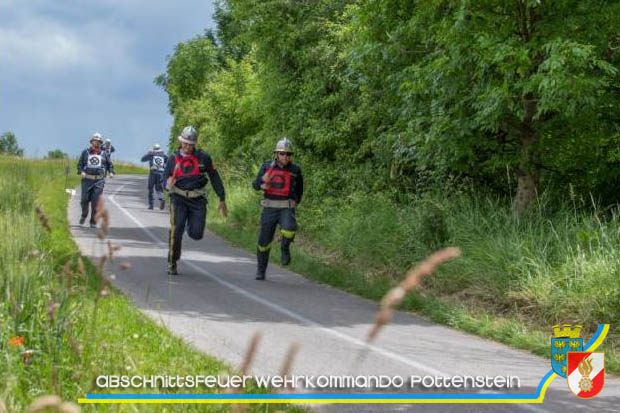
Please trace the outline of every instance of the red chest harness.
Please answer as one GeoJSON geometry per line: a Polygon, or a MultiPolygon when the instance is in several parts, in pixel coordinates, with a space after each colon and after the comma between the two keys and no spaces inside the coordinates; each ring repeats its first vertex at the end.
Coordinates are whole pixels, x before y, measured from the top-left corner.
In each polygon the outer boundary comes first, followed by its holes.
{"type": "Polygon", "coordinates": [[[271,178],[264,192],[266,194],[278,196],[289,196],[291,189],[291,183],[293,174],[289,171],[274,168],[267,171],[267,175],[271,178]]]}
{"type": "Polygon", "coordinates": [[[175,156],[174,161],[175,161],[175,165],[173,173],[173,177],[177,178],[197,176],[201,174],[200,169],[200,164],[198,158],[194,155],[181,156],[180,154],[175,156]]]}

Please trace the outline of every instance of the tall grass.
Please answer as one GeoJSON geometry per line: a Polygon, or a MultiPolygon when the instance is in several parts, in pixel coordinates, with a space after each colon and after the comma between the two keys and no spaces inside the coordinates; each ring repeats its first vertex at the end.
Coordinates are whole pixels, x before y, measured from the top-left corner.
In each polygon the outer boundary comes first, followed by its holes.
{"type": "MultiPolygon", "coordinates": [[[[52,393],[67,401],[75,401],[89,392],[107,392],[94,386],[95,376],[102,375],[219,375],[233,371],[230,367],[194,349],[145,317],[122,295],[109,286],[95,267],[85,260],[86,265],[79,265],[81,257],[69,234],[66,209],[68,199],[64,189],[66,179],[69,187],[77,186],[78,180],[72,167],[67,178],[63,161],[37,161],[0,157],[0,383],[0,411],[24,411],[35,398],[52,393]],[[34,211],[38,204],[52,228],[49,232],[44,229],[34,211]]],[[[83,411],[169,411],[229,411],[231,406],[179,405],[82,405],[83,411]]],[[[215,391],[207,388],[187,389],[129,389],[114,389],[118,392],[196,392],[215,391]]],[[[284,407],[258,405],[249,407],[253,411],[274,411],[284,407]]],[[[245,392],[259,392],[265,389],[247,388],[245,392]]]]}
{"type": "MultiPolygon", "coordinates": [[[[296,249],[315,256],[339,271],[315,270],[323,273],[319,279],[371,298],[381,297],[392,286],[400,281],[407,268],[443,246],[456,246],[462,249],[462,257],[446,264],[424,282],[421,291],[404,300],[403,308],[421,311],[442,322],[487,336],[494,336],[512,344],[546,353],[552,325],[570,323],[583,325],[586,336],[594,331],[599,323],[611,323],[611,331],[606,341],[608,353],[607,368],[620,372],[620,218],[617,208],[602,210],[597,205],[574,202],[571,198],[552,204],[549,195],[543,195],[531,212],[520,216],[514,213],[509,200],[465,191],[455,191],[449,196],[441,193],[412,195],[407,202],[395,205],[387,194],[358,192],[346,194],[339,198],[326,198],[309,191],[298,212],[299,228],[296,249]],[[523,337],[531,330],[540,331],[528,337],[523,337]]],[[[214,217],[212,227],[224,234],[223,225],[229,225],[247,232],[250,239],[257,232],[259,216],[258,195],[249,187],[250,177],[241,180],[236,172],[225,177],[231,216],[227,224],[214,217]]],[[[306,263],[301,271],[312,268],[306,263]]]]}

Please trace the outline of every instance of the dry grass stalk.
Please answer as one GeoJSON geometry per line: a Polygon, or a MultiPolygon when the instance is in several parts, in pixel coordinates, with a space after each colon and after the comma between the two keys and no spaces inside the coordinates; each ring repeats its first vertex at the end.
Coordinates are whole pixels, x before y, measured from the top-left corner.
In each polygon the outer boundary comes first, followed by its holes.
{"type": "Polygon", "coordinates": [[[108,256],[111,262],[114,258],[114,253],[119,250],[121,249],[121,247],[113,244],[108,240],[107,242],[108,248],[108,256]]]}
{"type": "Polygon", "coordinates": [[[282,365],[280,371],[280,376],[284,377],[290,373],[292,366],[294,360],[300,348],[299,342],[293,342],[289,347],[286,354],[282,365]]]}
{"type": "Polygon", "coordinates": [[[59,274],[67,278],[68,288],[70,290],[72,289],[73,285],[73,274],[71,270],[71,259],[68,259],[63,266],[59,274]]]}
{"type": "Polygon", "coordinates": [[[300,348],[299,342],[293,342],[289,347],[286,354],[281,367],[280,372],[280,377],[286,377],[290,373],[292,368],[293,362],[300,348]]]}
{"type": "MultiPolygon", "coordinates": [[[[247,375],[250,367],[255,357],[257,351],[258,345],[262,337],[262,333],[258,330],[253,336],[247,349],[241,367],[241,375],[243,376],[247,375]]],[[[230,407],[233,413],[241,413],[247,410],[248,406],[247,404],[234,404],[230,407]]],[[[235,387],[226,389],[226,393],[238,393],[239,389],[235,387]]]]}
{"type": "Polygon", "coordinates": [[[391,289],[382,299],[380,304],[381,308],[377,315],[373,326],[367,336],[367,341],[369,342],[375,339],[378,333],[383,326],[390,322],[393,316],[393,308],[400,304],[404,298],[411,290],[419,285],[423,277],[427,276],[433,273],[438,266],[446,261],[460,256],[461,252],[459,248],[452,247],[443,249],[433,254],[418,265],[414,267],[407,272],[404,280],[397,286],[391,289]]]}
{"type": "Polygon", "coordinates": [[[95,216],[94,217],[95,221],[99,221],[101,219],[105,209],[106,209],[105,204],[104,196],[100,195],[97,201],[96,210],[95,216]]]}
{"type": "Polygon", "coordinates": [[[262,333],[258,330],[253,336],[247,349],[244,358],[243,362],[241,366],[241,375],[247,375],[250,367],[256,354],[258,346],[262,337],[262,333]]]}
{"type": "Polygon", "coordinates": [[[107,257],[106,255],[102,255],[100,259],[99,265],[98,268],[101,274],[105,273],[104,272],[104,269],[107,262],[107,257]]]}
{"type": "Polygon", "coordinates": [[[101,222],[101,225],[97,235],[100,240],[106,239],[109,233],[110,223],[110,215],[105,205],[104,197],[100,196],[97,203],[95,218],[95,221],[101,222]]]}
{"type": "Polygon", "coordinates": [[[70,344],[71,346],[78,358],[80,358],[82,353],[82,348],[80,344],[78,342],[76,338],[72,336],[70,340],[70,344]]]}
{"type": "Polygon", "coordinates": [[[60,306],[60,304],[55,302],[52,302],[48,305],[47,310],[47,314],[49,319],[53,320],[54,316],[56,312],[60,306]]]}
{"type": "Polygon", "coordinates": [[[80,275],[85,275],[86,273],[86,271],[84,263],[81,257],[78,257],[77,262],[77,270],[80,275]]]}
{"type": "Polygon", "coordinates": [[[35,209],[35,210],[38,216],[39,220],[41,224],[47,232],[51,232],[51,228],[49,224],[49,220],[42,210],[38,205],[35,209]]]}
{"type": "Polygon", "coordinates": [[[375,322],[372,327],[367,336],[367,342],[373,341],[382,327],[390,322],[393,316],[394,311],[390,308],[384,308],[379,311],[375,319],[375,322]]]}
{"type": "Polygon", "coordinates": [[[34,400],[32,404],[28,408],[27,412],[31,413],[34,412],[44,411],[47,409],[54,409],[58,412],[65,413],[80,413],[80,408],[76,404],[67,402],[63,402],[58,396],[52,395],[42,396],[34,400]]]}
{"type": "Polygon", "coordinates": [[[68,259],[64,265],[61,271],[61,274],[66,276],[70,276],[71,274],[71,259],[68,259]]]}

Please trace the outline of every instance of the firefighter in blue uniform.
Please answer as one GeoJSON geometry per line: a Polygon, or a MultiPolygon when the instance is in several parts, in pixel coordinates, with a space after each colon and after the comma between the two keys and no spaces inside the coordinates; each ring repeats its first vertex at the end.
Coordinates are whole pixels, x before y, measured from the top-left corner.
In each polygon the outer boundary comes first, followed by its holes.
{"type": "Polygon", "coordinates": [[[263,191],[264,199],[260,202],[263,207],[261,216],[257,250],[257,280],[265,280],[271,245],[278,223],[280,227],[281,243],[281,265],[288,265],[291,259],[290,252],[290,245],[294,239],[297,227],[295,214],[296,208],[301,201],[304,189],[301,168],[290,161],[293,153],[292,142],[286,138],[282,140],[278,141],[274,153],[275,159],[264,163],[261,167],[253,184],[254,189],[263,191]]]}
{"type": "Polygon", "coordinates": [[[115,150],[114,145],[113,147],[111,139],[106,139],[104,145],[103,144],[103,149],[107,154],[110,159],[111,159],[111,154],[116,151],[115,150]]]}
{"type": "Polygon", "coordinates": [[[206,221],[206,213],[207,199],[205,189],[206,184],[210,180],[212,186],[220,200],[218,208],[225,217],[227,213],[227,207],[225,201],[225,192],[220,175],[214,167],[211,157],[206,153],[196,148],[198,138],[196,130],[191,126],[186,126],[178,138],[181,143],[181,149],[168,159],[164,173],[164,177],[167,181],[166,188],[170,194],[170,217],[171,225],[169,235],[168,275],[177,275],[177,263],[181,255],[182,238],[186,227],[188,235],[193,239],[198,240],[203,238],[206,221]]]}
{"type": "Polygon", "coordinates": [[[154,205],[153,193],[155,189],[159,203],[159,209],[164,209],[165,205],[165,201],[163,195],[163,189],[164,181],[163,176],[165,167],[169,157],[162,151],[159,144],[155,144],[152,150],[141,158],[141,162],[149,162],[148,193],[148,202],[149,204],[148,209],[153,209],[154,205]]]}
{"type": "Polygon", "coordinates": [[[89,212],[89,204],[91,205],[90,228],[96,227],[95,219],[97,203],[104,189],[106,172],[111,178],[114,174],[114,170],[112,162],[106,152],[102,148],[103,140],[100,133],[94,133],[90,141],[91,146],[83,151],[79,159],[77,166],[77,173],[82,177],[81,186],[81,207],[82,211],[80,221],[80,225],[84,224],[89,212]]]}

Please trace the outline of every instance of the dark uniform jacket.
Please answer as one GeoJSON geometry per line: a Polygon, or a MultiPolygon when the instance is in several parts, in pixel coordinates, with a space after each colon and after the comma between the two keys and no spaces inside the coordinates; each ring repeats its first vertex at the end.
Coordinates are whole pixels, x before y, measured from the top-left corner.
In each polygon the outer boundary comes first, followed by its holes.
{"type": "Polygon", "coordinates": [[[225,193],[221,177],[213,165],[211,157],[206,153],[195,148],[192,153],[188,155],[182,155],[179,151],[169,158],[164,173],[164,180],[172,176],[176,178],[175,186],[180,189],[190,191],[204,188],[210,179],[213,187],[221,202],[225,200],[225,193]]]}
{"type": "Polygon", "coordinates": [[[303,178],[301,169],[298,165],[291,163],[284,167],[274,160],[263,163],[253,184],[254,189],[258,190],[263,189],[265,199],[282,200],[292,199],[298,204],[300,203],[303,195],[303,178]],[[268,172],[272,177],[268,185],[264,185],[263,175],[268,172]]]}
{"type": "Polygon", "coordinates": [[[110,144],[109,146],[105,144],[102,146],[102,150],[106,152],[109,156],[114,152],[115,152],[115,150],[114,146],[110,144]]]}
{"type": "Polygon", "coordinates": [[[168,160],[168,156],[164,152],[160,150],[161,151],[150,151],[145,155],[141,158],[141,162],[149,162],[149,169],[153,172],[163,172],[166,166],[168,160]]]}
{"type": "Polygon", "coordinates": [[[79,159],[77,166],[77,173],[80,174],[84,172],[89,175],[102,176],[107,172],[110,173],[114,173],[114,170],[112,162],[109,156],[105,151],[101,150],[96,151],[91,148],[88,148],[83,151],[79,159]]]}

